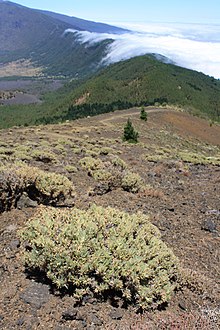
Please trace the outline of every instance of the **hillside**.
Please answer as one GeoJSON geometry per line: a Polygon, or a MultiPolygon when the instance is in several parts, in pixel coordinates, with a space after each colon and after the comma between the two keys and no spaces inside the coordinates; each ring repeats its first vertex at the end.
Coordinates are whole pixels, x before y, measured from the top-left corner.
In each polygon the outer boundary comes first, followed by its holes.
{"type": "Polygon", "coordinates": [[[61,14],[48,11],[42,11],[40,10],[38,11],[48,16],[64,22],[73,26],[73,28],[77,28],[77,30],[81,30],[93,32],[102,33],[107,33],[120,34],[126,32],[127,30],[114,26],[107,24],[90,21],[82,19],[75,17],[64,15],[61,14]]]}
{"type": "Polygon", "coordinates": [[[152,55],[148,55],[138,57],[112,65],[107,68],[102,70],[99,74],[87,81],[74,91],[71,96],[72,102],[72,106],[69,111],[69,116],[85,112],[90,109],[90,113],[100,113],[104,108],[109,111],[116,109],[122,109],[139,105],[154,105],[155,103],[163,105],[175,105],[195,113],[207,115],[214,120],[220,120],[220,81],[200,73],[173,65],[160,62],[152,55]]]}
{"type": "MultiPolygon", "coordinates": [[[[0,131],[0,184],[0,277],[0,326],[2,330],[15,329],[75,329],[91,328],[99,330],[134,329],[219,329],[219,277],[220,265],[218,257],[219,241],[219,202],[220,128],[217,124],[210,127],[207,121],[182,112],[157,108],[150,108],[147,122],[139,120],[140,109],[120,111],[62,124],[24,128],[14,128],[0,131]],[[94,204],[107,210],[109,206],[116,209],[115,215],[121,215],[120,223],[133,217],[140,220],[139,225],[133,234],[134,222],[129,223],[122,229],[128,232],[125,239],[131,247],[122,251],[126,261],[120,263],[123,278],[129,278],[134,267],[140,265],[140,260],[128,260],[129,252],[139,253],[131,243],[135,242],[143,247],[148,231],[141,242],[136,239],[143,227],[141,220],[144,214],[150,221],[149,228],[156,228],[157,236],[161,235],[162,244],[168,246],[179,260],[180,270],[178,285],[166,304],[138,313],[138,307],[133,302],[125,301],[121,293],[113,289],[100,296],[91,291],[79,301],[74,297],[75,287],[57,289],[47,277],[45,272],[24,265],[23,257],[24,251],[36,253],[47,245],[50,252],[54,245],[57,251],[54,258],[58,263],[56,268],[51,268],[47,275],[61,275],[74,245],[64,245],[68,238],[79,237],[77,256],[81,250],[85,254],[86,224],[82,216],[83,234],[79,235],[75,224],[79,222],[77,216],[72,222],[72,231],[64,230],[65,218],[61,219],[63,226],[59,228],[60,216],[78,209],[83,215],[94,204]],[[139,143],[133,144],[122,142],[123,128],[129,116],[135,128],[139,133],[139,143]],[[36,248],[32,249],[30,242],[21,240],[20,232],[31,224],[30,220],[39,218],[46,224],[41,233],[42,225],[32,222],[31,237],[37,234],[36,248]],[[62,183],[75,186],[73,200],[65,200],[66,194],[56,195],[63,188],[62,183]],[[63,241],[59,243],[59,237],[63,231],[65,235],[63,241]],[[57,230],[51,241],[50,234],[53,229],[57,230]],[[130,180],[120,181],[130,174],[130,180]],[[59,244],[64,246],[60,253],[59,244]],[[45,223],[45,211],[48,216],[45,223]],[[130,268],[126,270],[127,262],[130,268]],[[66,247],[70,252],[66,254],[66,247]]],[[[159,266],[169,257],[157,253],[154,237],[149,243],[155,247],[153,258],[149,261],[152,266],[156,254],[157,265],[154,270],[148,268],[151,277],[156,274],[161,280],[158,285],[163,284],[166,269],[159,266]]],[[[120,237],[121,231],[117,231],[112,220],[106,226],[103,252],[108,241],[107,237],[110,232],[120,237]]],[[[94,229],[97,218],[90,218],[89,234],[94,229]]],[[[115,243],[119,243],[112,253],[116,253],[125,242],[118,238],[115,243]]],[[[147,287],[146,293],[152,292],[155,288],[142,281],[147,287]]],[[[100,253],[100,260],[105,260],[107,253],[100,253]]],[[[137,269],[136,283],[142,269],[137,269]]],[[[45,257],[36,255],[36,259],[40,261],[45,257]]],[[[102,285],[102,278],[99,274],[98,281],[102,285]]],[[[89,246],[95,239],[86,242],[89,246]]],[[[117,260],[113,259],[112,266],[117,260]]]]}
{"type": "Polygon", "coordinates": [[[66,24],[61,22],[60,22],[53,18],[48,17],[41,13],[36,12],[29,8],[13,3],[6,1],[0,3],[0,19],[1,23],[0,36],[0,52],[19,51],[25,50],[26,51],[30,51],[32,47],[34,47],[40,43],[49,39],[52,31],[57,36],[63,33],[64,30],[70,26],[66,24]]]}
{"type": "Polygon", "coordinates": [[[199,116],[205,117],[211,121],[219,121],[220,97],[220,81],[200,73],[173,65],[160,62],[154,58],[154,56],[146,55],[112,65],[104,69],[99,73],[83,83],[81,80],[74,80],[66,85],[61,89],[44,96],[42,105],[26,105],[0,106],[0,128],[5,128],[18,125],[30,125],[56,123],[113,111],[140,106],[162,105],[164,107],[174,106],[199,116]]]}
{"type": "Polygon", "coordinates": [[[70,76],[83,76],[88,75],[97,70],[97,67],[104,55],[106,45],[111,41],[106,41],[92,47],[87,47],[78,43],[74,34],[64,34],[65,30],[69,28],[78,30],[87,29],[90,31],[95,31],[100,30],[104,32],[123,33],[123,29],[70,17],[36,10],[25,7],[9,1],[0,1],[0,61],[1,65],[12,65],[14,61],[21,59],[25,59],[29,61],[31,65],[41,69],[41,75],[70,76]]]}

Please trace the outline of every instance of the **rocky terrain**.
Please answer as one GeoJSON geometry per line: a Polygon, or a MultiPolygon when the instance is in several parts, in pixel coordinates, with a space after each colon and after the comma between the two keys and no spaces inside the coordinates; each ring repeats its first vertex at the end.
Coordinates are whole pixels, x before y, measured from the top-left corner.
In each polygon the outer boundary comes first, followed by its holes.
{"type": "Polygon", "coordinates": [[[168,305],[158,310],[139,313],[134,305],[125,306],[120,298],[108,296],[101,299],[87,296],[80,304],[76,302],[70,291],[59,290],[52,285],[45,275],[37,272],[27,272],[22,262],[22,247],[18,232],[40,207],[37,201],[24,194],[11,209],[0,213],[0,328],[5,330],[18,329],[53,329],[57,330],[78,329],[220,329],[220,288],[219,284],[220,266],[219,244],[220,220],[219,198],[220,194],[220,126],[192,116],[186,113],[167,108],[148,108],[148,121],[143,121],[139,119],[140,109],[131,109],[79,120],[62,124],[24,128],[18,127],[0,131],[0,165],[9,169],[15,162],[19,161],[48,172],[55,172],[66,176],[74,184],[76,192],[75,207],[86,209],[94,203],[101,206],[110,206],[132,214],[139,211],[150,216],[151,222],[159,228],[163,239],[179,259],[186,281],[175,293],[168,305]],[[86,156],[107,163],[114,157],[120,158],[133,173],[139,174],[145,186],[144,190],[134,193],[124,190],[120,187],[108,189],[82,166],[82,161],[86,156]],[[123,128],[129,117],[139,134],[139,141],[136,145],[122,142],[123,128]]]}

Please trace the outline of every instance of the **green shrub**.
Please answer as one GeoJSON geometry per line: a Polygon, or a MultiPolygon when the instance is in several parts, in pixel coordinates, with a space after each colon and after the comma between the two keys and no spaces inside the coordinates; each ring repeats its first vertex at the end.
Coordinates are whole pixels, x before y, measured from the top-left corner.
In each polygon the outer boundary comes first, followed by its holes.
{"type": "Polygon", "coordinates": [[[31,152],[31,158],[32,156],[35,160],[40,161],[46,163],[54,163],[58,161],[57,156],[56,154],[50,151],[44,150],[33,150],[35,151],[31,152]]]}
{"type": "Polygon", "coordinates": [[[70,173],[76,173],[78,171],[77,167],[76,167],[72,165],[66,165],[65,168],[66,171],[70,173]]]}
{"type": "Polygon", "coordinates": [[[99,149],[99,154],[102,155],[108,155],[110,153],[114,152],[114,150],[112,148],[108,147],[103,147],[99,149]]]}
{"type": "Polygon", "coordinates": [[[157,307],[169,300],[176,286],[176,278],[178,271],[178,260],[162,240],[159,230],[151,224],[147,216],[140,213],[131,215],[112,208],[104,208],[93,205],[86,211],[75,208],[63,210],[43,207],[26,225],[20,234],[21,239],[28,248],[24,253],[24,264],[30,269],[38,269],[45,272],[48,278],[59,288],[70,286],[74,288],[74,297],[80,300],[84,295],[93,293],[101,296],[108,293],[121,295],[125,301],[136,304],[143,309],[157,307]]]}
{"type": "Polygon", "coordinates": [[[127,166],[126,162],[121,159],[120,157],[116,156],[112,158],[111,161],[112,165],[115,165],[113,166],[118,167],[122,169],[123,170],[127,168],[127,166]]]}
{"type": "Polygon", "coordinates": [[[74,187],[71,181],[69,181],[67,177],[59,174],[48,172],[43,171],[35,167],[31,167],[24,164],[20,164],[16,165],[12,165],[9,169],[4,166],[0,168],[0,211],[8,210],[15,205],[21,196],[25,191],[33,199],[41,203],[55,205],[57,205],[74,197],[74,187]]]}
{"type": "Polygon", "coordinates": [[[101,169],[103,165],[101,160],[100,159],[96,159],[92,157],[88,157],[90,156],[82,158],[79,162],[80,164],[80,165],[90,173],[92,171],[99,169],[101,169]]]}
{"type": "Polygon", "coordinates": [[[142,189],[144,187],[143,182],[143,181],[139,175],[135,173],[129,172],[127,172],[122,178],[122,188],[126,191],[134,193],[136,193],[142,189]]]}
{"type": "Polygon", "coordinates": [[[112,173],[107,171],[108,170],[102,169],[98,170],[97,170],[93,172],[92,173],[92,177],[97,181],[105,181],[105,182],[110,180],[112,177],[112,173]]]}

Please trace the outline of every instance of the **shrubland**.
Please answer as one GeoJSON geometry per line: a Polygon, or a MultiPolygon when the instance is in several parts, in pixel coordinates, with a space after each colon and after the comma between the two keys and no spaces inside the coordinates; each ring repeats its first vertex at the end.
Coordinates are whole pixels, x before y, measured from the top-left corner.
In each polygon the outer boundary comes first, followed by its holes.
{"type": "Polygon", "coordinates": [[[140,213],[134,214],[129,214],[113,208],[104,208],[94,205],[85,211],[77,208],[62,210],[51,208],[41,208],[25,226],[20,233],[22,240],[28,247],[24,253],[24,261],[27,269],[38,269],[46,273],[47,277],[59,288],[72,287],[75,298],[80,301],[86,295],[93,295],[103,297],[109,294],[121,296],[125,302],[136,304],[138,308],[146,309],[155,308],[169,301],[177,284],[179,262],[172,252],[161,239],[160,231],[150,222],[148,217],[140,213]]]}

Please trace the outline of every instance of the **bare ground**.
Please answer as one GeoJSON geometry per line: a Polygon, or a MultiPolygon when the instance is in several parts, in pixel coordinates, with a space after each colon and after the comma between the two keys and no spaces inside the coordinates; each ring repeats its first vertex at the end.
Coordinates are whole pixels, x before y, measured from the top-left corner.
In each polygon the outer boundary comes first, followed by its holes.
{"type": "Polygon", "coordinates": [[[150,215],[152,222],[160,229],[163,239],[175,252],[187,274],[191,274],[191,284],[176,292],[172,300],[164,310],[137,314],[134,307],[124,308],[120,299],[115,301],[101,301],[94,299],[83,301],[81,306],[75,305],[71,295],[62,295],[57,291],[52,289],[44,278],[26,274],[20,258],[20,244],[16,233],[37,209],[29,208],[16,209],[0,214],[0,329],[54,329],[58,330],[75,329],[219,329],[220,265],[219,243],[220,219],[219,199],[220,193],[220,167],[218,163],[206,162],[204,160],[193,162],[179,156],[193,153],[207,159],[219,159],[220,129],[218,125],[210,126],[208,122],[181,112],[163,109],[148,109],[148,121],[144,122],[139,119],[139,110],[132,109],[75,121],[60,125],[52,125],[29,128],[15,128],[0,131],[0,142],[3,148],[10,148],[16,152],[8,156],[3,150],[0,154],[0,162],[9,164],[14,161],[13,154],[18,159],[22,159],[31,165],[67,175],[75,184],[77,193],[76,207],[86,208],[93,203],[104,206],[112,206],[131,213],[139,211],[150,215]],[[133,172],[140,174],[146,185],[153,187],[144,193],[132,194],[118,189],[102,195],[92,195],[88,193],[98,184],[79,165],[79,159],[92,153],[96,157],[97,150],[108,146],[112,153],[122,158],[133,172]],[[122,142],[123,127],[129,116],[140,135],[140,142],[135,145],[122,142]],[[33,151],[38,149],[44,152],[53,152],[57,158],[50,162],[39,161],[34,157],[33,151]],[[77,170],[70,174],[66,169],[67,165],[75,166],[77,170]]]}

